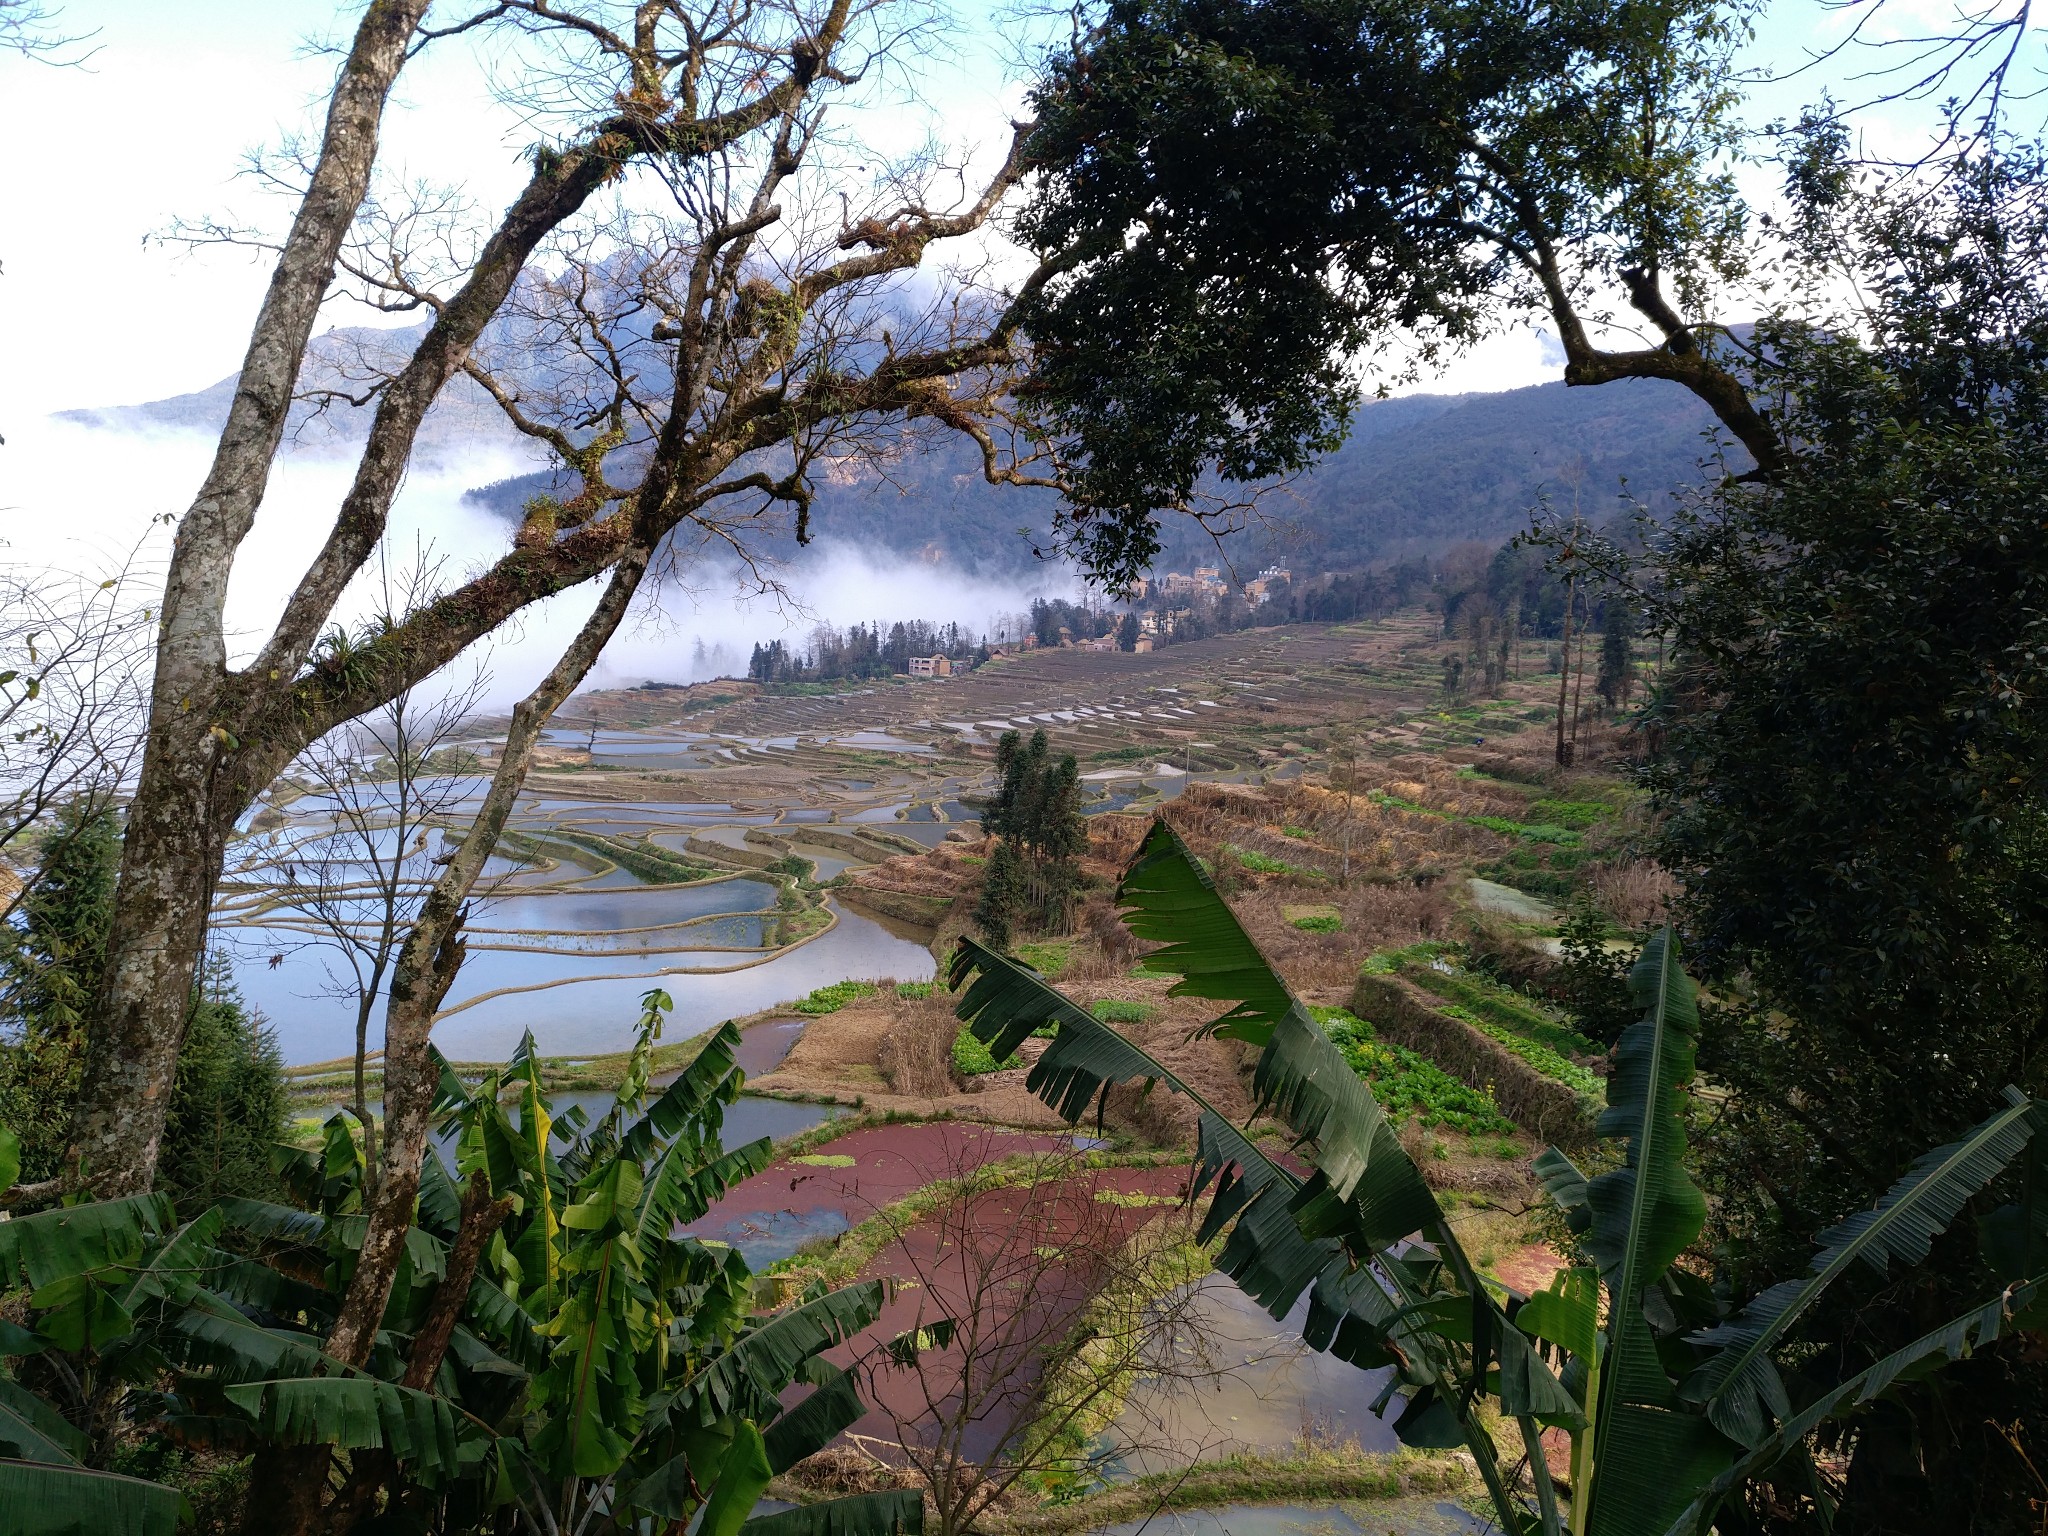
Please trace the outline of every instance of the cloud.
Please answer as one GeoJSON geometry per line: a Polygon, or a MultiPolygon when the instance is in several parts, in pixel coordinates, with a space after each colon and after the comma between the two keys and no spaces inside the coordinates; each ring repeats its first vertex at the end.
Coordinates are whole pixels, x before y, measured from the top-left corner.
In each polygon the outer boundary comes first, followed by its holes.
{"type": "MultiPolygon", "coordinates": [[[[801,643],[815,625],[919,619],[981,631],[997,616],[1026,608],[1034,595],[1074,595],[1079,585],[1070,573],[1049,566],[1041,578],[1018,583],[971,578],[940,564],[877,561],[856,544],[820,542],[783,569],[791,601],[740,597],[733,573],[713,567],[692,574],[692,592],[673,582],[644,599],[602,658],[589,686],[635,685],[644,680],[683,681],[743,669],[753,643],[778,638],[801,643]]],[[[212,437],[188,432],[147,433],[92,427],[44,418],[17,429],[0,455],[0,556],[19,566],[94,575],[113,571],[139,552],[138,600],[154,601],[174,529],[203,480],[215,446],[212,437]]],[[[330,527],[354,469],[352,459],[289,453],[279,460],[258,518],[237,559],[229,590],[227,640],[231,662],[253,657],[330,527]]],[[[443,562],[443,582],[455,582],[503,553],[511,530],[503,519],[462,499],[465,490],[535,468],[515,451],[494,447],[413,467],[394,505],[386,546],[388,568],[401,574],[425,556],[443,562]]],[[[486,706],[502,709],[535,686],[591,611],[599,590],[595,581],[532,606],[482,648],[489,676],[486,706]]],[[[338,618],[351,627],[383,606],[375,561],[345,596],[338,618]]],[[[450,669],[466,679],[474,662],[467,658],[450,669]]]]}

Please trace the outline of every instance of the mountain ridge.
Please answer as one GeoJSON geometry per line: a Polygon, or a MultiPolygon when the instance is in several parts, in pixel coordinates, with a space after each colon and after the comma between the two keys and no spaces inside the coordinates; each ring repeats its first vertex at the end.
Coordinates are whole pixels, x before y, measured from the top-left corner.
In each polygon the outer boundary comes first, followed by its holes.
{"type": "MultiPolygon", "coordinates": [[[[1496,545],[1527,526],[1532,508],[1576,504],[1596,523],[1620,513],[1624,492],[1660,509],[1680,487],[1700,483],[1716,453],[1715,422],[1705,406],[1676,385],[1628,380],[1583,389],[1552,381],[1499,392],[1401,395],[1362,403],[1345,443],[1306,474],[1268,494],[1259,520],[1216,542],[1188,519],[1163,523],[1159,569],[1181,569],[1222,558],[1246,574],[1271,561],[1333,571],[1434,554],[1469,540],[1496,545]]],[[[1042,567],[1057,503],[1051,491],[987,485],[976,450],[960,438],[903,426],[881,469],[871,465],[823,479],[811,513],[812,535],[992,577],[1042,567]]],[[[294,450],[335,455],[362,442],[375,411],[377,381],[403,363],[425,322],[401,329],[333,328],[313,341],[287,432],[294,450]]],[[[423,423],[419,447],[429,461],[476,448],[530,447],[475,382],[458,376],[423,423]]],[[[200,390],[138,404],[56,412],[56,419],[112,430],[218,430],[233,399],[235,374],[200,390]]],[[[541,470],[471,489],[463,499],[511,520],[536,493],[564,494],[574,486],[560,470],[541,470]]]]}

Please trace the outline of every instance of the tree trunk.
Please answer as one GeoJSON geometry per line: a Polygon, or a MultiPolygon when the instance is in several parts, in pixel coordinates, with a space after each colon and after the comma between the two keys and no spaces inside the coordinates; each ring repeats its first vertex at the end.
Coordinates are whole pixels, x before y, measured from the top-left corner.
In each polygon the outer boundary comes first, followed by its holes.
{"type": "Polygon", "coordinates": [[[223,613],[235,553],[253,523],[287,419],[299,369],[343,241],[368,186],[384,104],[428,0],[373,0],[361,22],[331,100],[320,157],[267,289],[212,466],[176,537],[164,594],[143,764],[131,808],[105,970],[95,1006],[81,1102],[74,1122],[71,1175],[107,1198],[142,1192],[151,1185],[222,842],[247,800],[218,783],[223,766],[240,745],[216,717],[227,675],[223,613]]]}
{"type": "Polygon", "coordinates": [[[1572,622],[1576,583],[1574,578],[1567,586],[1567,598],[1563,619],[1561,650],[1561,673],[1557,720],[1555,759],[1559,767],[1571,766],[1571,749],[1566,740],[1566,717],[1568,709],[1571,674],[1571,654],[1572,622]]]}
{"type": "Polygon", "coordinates": [[[424,903],[393,968],[386,1014],[384,1058],[384,1161],[358,1260],[325,1349],[333,1357],[359,1367],[367,1359],[383,1316],[414,1212],[438,1079],[427,1048],[433,1020],[463,960],[461,928],[466,903],[523,786],[539,736],[557,708],[585,677],[627,612],[652,552],[637,544],[622,557],[593,614],[540,686],[516,706],[493,782],[466,839],[424,903]]]}
{"type": "Polygon", "coordinates": [[[427,1316],[414,1339],[402,1386],[427,1391],[434,1379],[465,1304],[484,1248],[513,1209],[510,1198],[492,1199],[483,1172],[474,1172],[462,1205],[457,1238],[449,1254],[443,1278],[436,1287],[427,1316]]]}

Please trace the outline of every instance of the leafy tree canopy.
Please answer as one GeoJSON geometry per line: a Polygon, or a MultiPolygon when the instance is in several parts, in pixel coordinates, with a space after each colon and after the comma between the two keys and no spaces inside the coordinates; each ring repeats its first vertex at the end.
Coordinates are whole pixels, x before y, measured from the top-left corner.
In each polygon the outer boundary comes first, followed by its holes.
{"type": "Polygon", "coordinates": [[[1387,0],[1113,0],[1094,29],[1053,65],[1036,96],[1038,193],[1020,222],[1025,240],[1066,269],[1025,306],[1035,363],[1024,394],[1076,463],[1066,541],[1095,573],[1114,584],[1144,569],[1159,546],[1158,510],[1193,507],[1211,466],[1227,485],[1302,469],[1340,440],[1358,394],[1354,358],[1412,344],[1419,362],[1537,305],[1561,328],[1573,383],[1637,374],[1721,389],[1734,382],[1706,361],[1662,293],[1668,278],[1682,302],[1697,299],[1704,278],[1740,270],[1744,219],[1723,164],[1732,134],[1729,58],[1743,11],[1693,0],[1592,0],[1535,8],[1387,0]],[[1577,307],[1603,279],[1620,280],[1637,308],[1680,337],[1654,355],[1595,353],[1577,307]]]}

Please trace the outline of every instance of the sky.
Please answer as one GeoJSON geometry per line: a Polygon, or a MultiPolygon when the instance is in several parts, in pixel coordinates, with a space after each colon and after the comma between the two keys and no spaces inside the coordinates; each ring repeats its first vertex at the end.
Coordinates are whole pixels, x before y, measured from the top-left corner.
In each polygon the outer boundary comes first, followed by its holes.
{"type": "MultiPolygon", "coordinates": [[[[336,61],[319,47],[345,37],[356,8],[320,0],[64,0],[61,26],[90,36],[78,67],[58,69],[0,53],[0,142],[10,146],[0,221],[0,535],[11,558],[78,568],[161,537],[204,473],[207,443],[100,433],[50,422],[50,411],[146,401],[203,387],[235,370],[269,271],[261,253],[218,247],[192,250],[163,237],[180,217],[278,224],[290,209],[244,172],[249,151],[317,127],[336,61]]],[[[535,130],[491,92],[518,64],[495,33],[432,47],[403,76],[385,127],[384,165],[404,178],[459,184],[480,207],[501,208],[520,184],[535,130]]],[[[954,0],[949,33],[914,50],[916,75],[881,94],[857,121],[861,133],[887,150],[906,150],[929,137],[989,159],[1022,109],[1022,90],[1005,64],[1004,28],[971,0],[954,0]]],[[[339,468],[287,460],[239,569],[231,617],[238,636],[252,644],[331,512],[339,468]]],[[[503,527],[461,506],[460,490],[524,467],[497,452],[412,478],[399,508],[397,541],[411,548],[426,540],[460,562],[502,544],[503,527]]],[[[714,595],[644,624],[615,647],[604,681],[675,675],[674,652],[703,634],[739,643],[781,631],[785,618],[761,604],[736,612],[714,595]]],[[[1522,329],[1477,348],[1414,387],[1451,392],[1512,388],[1557,377],[1559,354],[1551,337],[1522,329]]],[[[807,629],[813,613],[840,623],[875,612],[877,587],[902,573],[872,571],[854,550],[822,562],[793,627],[807,629]]],[[[1812,0],[1782,0],[1764,9],[1754,56],[1782,65],[1838,33],[1846,18],[1812,0]]],[[[499,649],[500,692],[523,687],[587,601],[560,599],[499,649]]],[[[1018,608],[1029,593],[954,586],[902,590],[892,604],[907,614],[977,624],[989,611],[1018,608]]],[[[1761,93],[1758,116],[1789,115],[1823,80],[1817,76],[1761,93]]],[[[1886,24],[1902,28],[1945,15],[1943,0],[1893,0],[1886,24]]],[[[1911,112],[1873,117],[1869,131],[1904,142],[1920,129],[1911,112]]],[[[328,323],[360,323],[365,312],[337,303],[328,323]]],[[[1045,591],[1071,587],[1061,572],[1048,571],[1045,591]]]]}

